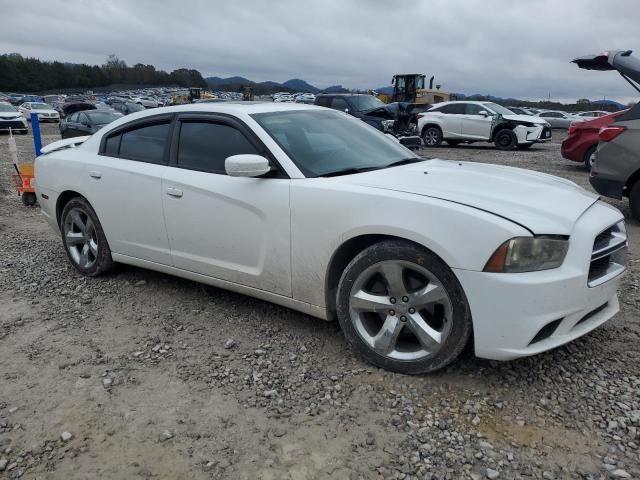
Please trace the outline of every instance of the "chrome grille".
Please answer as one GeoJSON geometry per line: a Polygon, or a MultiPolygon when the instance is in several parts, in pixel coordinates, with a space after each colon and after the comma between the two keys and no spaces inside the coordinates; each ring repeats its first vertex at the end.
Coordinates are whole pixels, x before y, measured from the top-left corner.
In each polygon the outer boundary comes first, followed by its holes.
{"type": "Polygon", "coordinates": [[[627,266],[627,247],[628,243],[624,221],[621,221],[598,234],[595,239],[592,253],[588,279],[588,287],[595,287],[604,283],[614,278],[624,272],[627,266]]]}

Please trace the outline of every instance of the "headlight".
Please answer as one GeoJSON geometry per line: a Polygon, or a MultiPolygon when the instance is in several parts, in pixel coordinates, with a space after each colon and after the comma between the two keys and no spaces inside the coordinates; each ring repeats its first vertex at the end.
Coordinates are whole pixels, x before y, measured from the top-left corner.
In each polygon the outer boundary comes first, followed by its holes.
{"type": "Polygon", "coordinates": [[[567,239],[552,237],[519,237],[507,241],[498,248],[491,257],[484,268],[484,272],[516,273],[546,270],[561,267],[567,252],[569,244],[567,239]]]}

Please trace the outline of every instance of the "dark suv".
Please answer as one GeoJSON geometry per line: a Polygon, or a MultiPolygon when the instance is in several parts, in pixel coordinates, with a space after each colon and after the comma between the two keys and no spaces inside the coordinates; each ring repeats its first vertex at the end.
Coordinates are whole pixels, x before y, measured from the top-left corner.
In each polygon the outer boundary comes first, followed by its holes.
{"type": "MultiPolygon", "coordinates": [[[[605,196],[618,199],[628,196],[631,213],[635,219],[640,220],[640,102],[616,118],[612,123],[601,128],[598,136],[599,142],[591,171],[590,182],[596,191],[605,196]]],[[[631,50],[606,52],[602,54],[582,57],[572,61],[581,68],[591,70],[616,70],[640,93],[640,59],[631,55],[631,50]]]]}
{"type": "Polygon", "coordinates": [[[412,112],[413,108],[412,104],[406,103],[398,103],[386,104],[374,96],[366,94],[321,94],[316,96],[315,105],[321,106],[343,111],[360,119],[382,132],[391,134],[397,138],[402,144],[411,149],[419,149],[421,141],[416,131],[417,120],[412,112]]]}

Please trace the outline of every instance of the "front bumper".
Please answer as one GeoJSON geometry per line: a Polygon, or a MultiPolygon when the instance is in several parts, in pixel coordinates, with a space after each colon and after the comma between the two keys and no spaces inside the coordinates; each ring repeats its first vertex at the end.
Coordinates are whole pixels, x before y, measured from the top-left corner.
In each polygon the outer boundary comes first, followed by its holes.
{"type": "Polygon", "coordinates": [[[478,357],[499,360],[508,360],[536,354],[565,344],[587,333],[605,322],[619,311],[617,292],[621,275],[592,288],[588,286],[589,271],[595,238],[601,232],[622,219],[622,214],[599,201],[585,212],[576,224],[570,238],[570,247],[564,262],[560,268],[545,271],[513,274],[491,273],[454,269],[468,299],[473,320],[475,352],[478,357]]]}
{"type": "Polygon", "coordinates": [[[27,124],[26,120],[22,119],[18,119],[14,120],[0,120],[0,130],[7,130],[10,128],[14,130],[27,130],[27,124]]]}
{"type": "Polygon", "coordinates": [[[513,130],[516,135],[518,144],[543,143],[550,141],[552,138],[551,128],[540,125],[536,125],[529,127],[522,125],[518,125],[513,130]]]}

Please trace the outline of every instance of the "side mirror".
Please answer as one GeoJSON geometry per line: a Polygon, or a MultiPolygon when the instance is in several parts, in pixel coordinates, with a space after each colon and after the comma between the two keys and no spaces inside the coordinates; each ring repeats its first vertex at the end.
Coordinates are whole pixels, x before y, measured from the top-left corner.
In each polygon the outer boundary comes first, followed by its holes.
{"type": "Polygon", "coordinates": [[[489,112],[486,111],[486,110],[482,110],[478,112],[478,114],[484,117],[486,117],[490,116],[489,112]]]}
{"type": "Polygon", "coordinates": [[[262,156],[253,154],[241,154],[228,157],[225,161],[225,170],[228,175],[234,177],[256,177],[264,175],[272,170],[271,169],[268,159],[262,156]]]}

